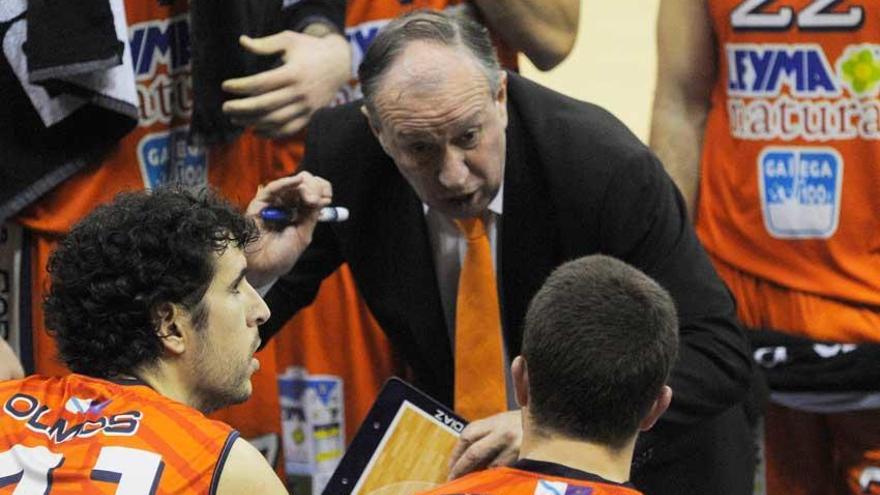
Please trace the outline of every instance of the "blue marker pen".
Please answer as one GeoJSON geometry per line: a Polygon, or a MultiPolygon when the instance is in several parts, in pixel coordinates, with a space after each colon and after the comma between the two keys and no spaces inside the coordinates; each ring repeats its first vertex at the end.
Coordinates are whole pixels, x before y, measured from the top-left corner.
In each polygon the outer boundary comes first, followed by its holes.
{"type": "MultiPolygon", "coordinates": [[[[260,211],[260,217],[266,222],[278,225],[289,225],[295,223],[297,216],[297,209],[288,207],[267,207],[260,211]]],[[[318,222],[341,222],[346,221],[349,217],[349,211],[346,207],[331,206],[322,208],[319,213],[318,222]]]]}

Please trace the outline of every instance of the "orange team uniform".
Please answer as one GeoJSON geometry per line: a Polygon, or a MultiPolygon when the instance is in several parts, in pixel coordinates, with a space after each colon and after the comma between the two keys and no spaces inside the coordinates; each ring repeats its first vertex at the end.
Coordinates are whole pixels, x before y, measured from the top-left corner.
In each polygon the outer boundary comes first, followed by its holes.
{"type": "Polygon", "coordinates": [[[528,460],[519,460],[511,467],[502,467],[475,472],[431,490],[419,493],[422,495],[461,495],[465,494],[486,495],[642,495],[632,485],[616,483],[588,473],[576,470],[557,464],[528,460]]]}
{"type": "MultiPolygon", "coordinates": [[[[233,143],[206,148],[189,146],[186,141],[192,108],[189,9],[188,1],[161,2],[154,0],[126,0],[125,4],[129,33],[125,56],[132,59],[135,72],[140,114],[138,126],[121,140],[103,160],[87,168],[60,185],[15,219],[27,229],[32,284],[20,287],[25,298],[30,290],[33,349],[22,348],[22,354],[32,355],[35,373],[60,376],[69,372],[57,359],[55,344],[45,331],[41,305],[49,280],[45,267],[49,256],[59,238],[97,205],[108,201],[121,191],[153,188],[174,180],[194,189],[209,184],[235,203],[243,207],[252,198],[259,184],[289,173],[290,167],[270,141],[257,138],[247,131],[233,143]]],[[[266,454],[279,451],[271,447],[280,443],[280,409],[277,402],[273,343],[259,355],[263,369],[252,378],[256,393],[249,406],[262,412],[261,421],[253,421],[249,415],[233,416],[226,413],[219,413],[266,454]]],[[[282,465],[275,455],[269,460],[280,471],[282,465]]]]}
{"type": "MultiPolygon", "coordinates": [[[[122,140],[102,162],[84,170],[53,190],[15,220],[27,228],[32,284],[21,289],[32,305],[33,348],[22,351],[32,355],[36,373],[60,376],[68,372],[56,358],[55,344],[46,332],[40,305],[49,282],[45,264],[59,237],[98,204],[107,202],[119,191],[154,187],[173,179],[195,188],[208,183],[241,207],[254,195],[257,185],[294,172],[303,153],[302,137],[273,142],[260,139],[248,132],[232,143],[204,149],[186,146],[186,135],[192,109],[188,1],[177,1],[168,6],[154,0],[126,0],[126,13],[129,26],[128,55],[132,57],[140,103],[140,125],[122,140]]],[[[255,394],[245,403],[216,412],[211,416],[230,423],[263,452],[279,472],[283,472],[278,377],[289,365],[304,366],[311,374],[330,374],[340,377],[344,383],[347,439],[351,439],[385,379],[397,371],[389,342],[358,295],[346,264],[324,281],[314,303],[298,313],[258,355],[262,367],[252,378],[255,394]]],[[[349,1],[346,36],[352,43],[355,67],[379,27],[398,14],[415,8],[429,7],[442,8],[456,1],[409,2],[349,1]]],[[[358,93],[355,82],[339,94],[340,103],[358,93]]],[[[502,50],[502,59],[515,68],[515,53],[502,50]]]]}
{"type": "MultiPolygon", "coordinates": [[[[711,0],[707,3],[717,43],[717,73],[704,137],[696,231],[737,301],[739,318],[749,327],[774,331],[812,341],[858,344],[880,344],[880,133],[880,1],[781,0],[777,2],[748,0],[711,0]]],[[[771,405],[766,418],[767,493],[880,493],[880,423],[877,418],[880,395],[876,389],[859,394],[872,400],[838,414],[812,414],[771,405]],[[809,456],[793,448],[797,444],[811,445],[809,456]]],[[[847,352],[856,346],[828,346],[828,353],[847,352]]],[[[773,400],[781,404],[783,395],[774,390],[773,400]]],[[[840,383],[838,391],[848,391],[846,383],[840,383]]]]}
{"type": "Polygon", "coordinates": [[[0,382],[0,494],[37,493],[53,495],[76,494],[214,494],[226,457],[238,433],[225,423],[209,419],[194,409],[165,397],[138,381],[124,384],[73,374],[63,378],[34,376],[21,380],[0,382]]]}

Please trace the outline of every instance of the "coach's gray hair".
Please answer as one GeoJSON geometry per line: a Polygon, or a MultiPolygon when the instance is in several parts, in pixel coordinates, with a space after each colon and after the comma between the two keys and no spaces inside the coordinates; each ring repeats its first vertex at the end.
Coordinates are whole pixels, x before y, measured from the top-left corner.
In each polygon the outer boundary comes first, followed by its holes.
{"type": "Polygon", "coordinates": [[[427,41],[450,47],[463,47],[473,56],[485,73],[488,82],[493,95],[497,92],[500,84],[500,65],[488,31],[484,26],[462,14],[456,14],[427,10],[415,10],[391,21],[380,31],[368,49],[358,71],[358,75],[367,108],[373,114],[373,103],[381,78],[403,50],[413,41],[427,41]]]}

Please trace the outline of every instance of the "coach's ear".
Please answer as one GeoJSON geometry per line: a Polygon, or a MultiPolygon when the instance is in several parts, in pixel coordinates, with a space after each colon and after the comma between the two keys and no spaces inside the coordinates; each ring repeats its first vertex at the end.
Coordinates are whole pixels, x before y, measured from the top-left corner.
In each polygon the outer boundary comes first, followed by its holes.
{"type": "Polygon", "coordinates": [[[185,340],[181,330],[180,323],[187,313],[180,307],[171,303],[161,303],[153,312],[153,320],[157,333],[164,349],[169,352],[176,355],[182,354],[185,349],[185,340]]]}
{"type": "Polygon", "coordinates": [[[387,136],[383,133],[381,124],[369,110],[365,105],[361,105],[360,110],[366,119],[372,133],[379,143],[385,153],[389,155],[386,140],[387,136]]]}
{"type": "Polygon", "coordinates": [[[671,387],[664,385],[648,412],[639,424],[640,431],[646,431],[650,429],[668,408],[671,402],[673,393],[671,387]]]}

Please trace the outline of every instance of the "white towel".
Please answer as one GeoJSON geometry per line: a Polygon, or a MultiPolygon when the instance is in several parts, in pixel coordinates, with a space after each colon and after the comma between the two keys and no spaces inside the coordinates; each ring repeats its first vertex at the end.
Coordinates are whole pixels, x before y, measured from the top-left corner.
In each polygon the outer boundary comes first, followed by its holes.
{"type": "MultiPolygon", "coordinates": [[[[31,83],[26,57],[22,49],[27,37],[26,19],[22,18],[13,24],[3,40],[3,51],[13,70],[45,125],[49,127],[59,122],[84,105],[90,103],[130,117],[136,121],[138,117],[138,99],[135,85],[131,54],[128,42],[124,0],[108,0],[111,5],[117,37],[124,42],[125,49],[122,59],[123,63],[109,69],[56,78],[74,85],[78,90],[76,96],[69,94],[61,94],[54,97],[40,85],[31,83]]],[[[0,4],[0,23],[13,19],[27,9],[27,0],[3,0],[0,4]]]]}

